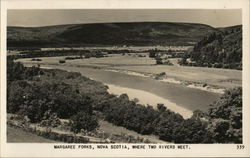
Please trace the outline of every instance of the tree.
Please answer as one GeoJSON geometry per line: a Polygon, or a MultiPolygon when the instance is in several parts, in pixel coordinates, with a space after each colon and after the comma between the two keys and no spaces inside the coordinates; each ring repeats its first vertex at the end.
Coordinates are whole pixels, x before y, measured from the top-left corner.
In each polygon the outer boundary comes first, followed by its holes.
{"type": "Polygon", "coordinates": [[[192,112],[194,113],[193,114],[191,118],[196,119],[194,120],[199,120],[204,117],[205,117],[205,113],[200,110],[196,110],[192,112]]]}
{"type": "Polygon", "coordinates": [[[43,116],[42,120],[40,124],[42,126],[52,127],[56,127],[60,125],[61,124],[60,120],[57,115],[56,113],[52,113],[51,110],[49,110],[45,112],[43,116]]]}
{"type": "Polygon", "coordinates": [[[16,62],[16,63],[11,59],[8,58],[7,63],[7,81],[10,82],[8,81],[21,80],[23,78],[23,74],[25,71],[25,67],[20,62],[16,62]]]}
{"type": "Polygon", "coordinates": [[[82,129],[84,130],[91,131],[97,128],[98,126],[98,122],[96,117],[95,116],[85,112],[86,111],[82,111],[78,112],[75,116],[74,114],[70,119],[70,121],[71,131],[73,131],[75,133],[79,133],[82,129]]]}
{"type": "Polygon", "coordinates": [[[230,119],[231,115],[235,113],[233,113],[236,107],[237,108],[240,110],[242,107],[242,88],[240,87],[236,88],[234,88],[232,89],[226,90],[223,96],[217,101],[211,105],[210,104],[211,108],[209,110],[209,114],[211,118],[217,118],[230,119]]]}
{"type": "Polygon", "coordinates": [[[207,128],[212,134],[213,132],[213,138],[215,142],[224,143],[232,143],[230,142],[238,143],[242,143],[242,88],[238,87],[240,88],[235,88],[227,90],[223,96],[216,102],[212,104],[208,114],[210,118],[210,122],[207,128]]]}
{"type": "Polygon", "coordinates": [[[207,36],[202,39],[201,41],[197,42],[193,49],[190,52],[186,53],[189,57],[193,61],[197,63],[196,65],[190,64],[187,62],[185,62],[186,57],[184,55],[180,63],[182,65],[198,66],[209,67],[211,67],[213,64],[215,68],[236,69],[242,69],[242,65],[240,64],[242,61],[242,26],[236,26],[233,28],[227,28],[223,31],[218,32],[214,32],[207,36]]]}
{"type": "Polygon", "coordinates": [[[59,64],[60,62],[61,64],[67,62],[64,60],[59,60],[59,64]]]}
{"type": "Polygon", "coordinates": [[[156,56],[156,52],[154,51],[150,51],[149,54],[150,59],[151,58],[155,58],[156,56]]]}
{"type": "Polygon", "coordinates": [[[162,58],[158,57],[156,57],[155,60],[156,60],[156,64],[159,65],[159,64],[163,64],[163,62],[162,58]]]}
{"type": "Polygon", "coordinates": [[[165,112],[167,108],[163,105],[165,104],[159,104],[158,102],[157,107],[157,109],[160,113],[165,112]]]}

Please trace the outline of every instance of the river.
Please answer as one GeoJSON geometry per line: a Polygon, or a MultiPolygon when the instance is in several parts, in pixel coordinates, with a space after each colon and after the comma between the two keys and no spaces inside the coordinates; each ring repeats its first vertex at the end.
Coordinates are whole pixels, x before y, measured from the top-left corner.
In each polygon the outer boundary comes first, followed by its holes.
{"type": "MultiPolygon", "coordinates": [[[[134,90],[138,90],[138,96],[141,91],[146,92],[154,95],[161,98],[168,100],[168,102],[173,103],[189,111],[193,111],[199,109],[203,111],[207,111],[209,109],[209,105],[215,101],[220,97],[220,94],[215,93],[187,87],[186,86],[172,83],[161,82],[152,78],[137,76],[130,75],[118,72],[106,71],[102,69],[98,69],[82,67],[61,66],[57,65],[43,65],[41,66],[55,68],[71,71],[79,72],[83,75],[92,79],[99,81],[108,85],[114,85],[123,88],[125,93],[128,92],[124,89],[129,88],[134,90]]],[[[162,100],[159,100],[159,103],[162,103],[162,100]]],[[[138,99],[142,97],[137,97],[138,99]]],[[[132,95],[135,96],[137,95],[132,95]]]]}

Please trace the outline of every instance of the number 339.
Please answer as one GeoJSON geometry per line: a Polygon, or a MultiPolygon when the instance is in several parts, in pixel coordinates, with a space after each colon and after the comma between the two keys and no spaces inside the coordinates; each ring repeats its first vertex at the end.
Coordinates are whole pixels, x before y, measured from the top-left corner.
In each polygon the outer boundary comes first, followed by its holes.
{"type": "Polygon", "coordinates": [[[245,148],[245,146],[243,145],[237,145],[237,150],[241,150],[245,148]]]}

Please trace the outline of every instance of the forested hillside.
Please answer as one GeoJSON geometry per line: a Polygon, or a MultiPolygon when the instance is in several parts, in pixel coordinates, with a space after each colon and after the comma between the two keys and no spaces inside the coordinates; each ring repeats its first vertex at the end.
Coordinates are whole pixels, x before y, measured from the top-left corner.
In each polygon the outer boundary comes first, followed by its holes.
{"type": "Polygon", "coordinates": [[[155,22],[131,22],[125,23],[107,23],[85,24],[78,24],[64,25],[41,27],[7,27],[7,43],[8,47],[60,47],[73,46],[77,47],[81,46],[102,45],[120,45],[145,46],[160,45],[164,46],[175,45],[193,45],[204,37],[205,35],[218,30],[210,26],[202,24],[186,23],[155,22]]]}
{"type": "Polygon", "coordinates": [[[218,28],[219,32],[214,32],[209,35],[205,37],[195,45],[192,51],[187,54],[186,55],[182,60],[180,63],[183,65],[197,66],[212,67],[219,68],[242,69],[242,26],[240,25],[236,26],[224,28],[218,28]]]}

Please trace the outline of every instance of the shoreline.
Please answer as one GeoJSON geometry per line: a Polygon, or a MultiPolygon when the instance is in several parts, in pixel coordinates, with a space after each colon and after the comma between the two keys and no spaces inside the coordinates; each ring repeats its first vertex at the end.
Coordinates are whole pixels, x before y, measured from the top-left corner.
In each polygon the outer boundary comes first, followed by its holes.
{"type": "MultiPolygon", "coordinates": [[[[155,94],[142,90],[124,87],[118,85],[112,84],[102,83],[108,86],[110,88],[106,90],[111,94],[120,95],[126,93],[128,96],[130,100],[132,100],[136,98],[140,101],[137,102],[139,103],[146,106],[147,104],[152,106],[156,108],[158,103],[161,103],[169,109],[174,112],[178,113],[184,117],[186,119],[191,117],[193,113],[193,111],[179,105],[155,94]]],[[[146,74],[125,70],[120,71],[115,69],[108,69],[104,68],[101,70],[108,71],[109,71],[121,73],[125,73],[129,75],[131,75],[143,77],[152,78],[161,82],[169,82],[171,83],[183,85],[183,82],[170,79],[170,78],[164,79],[166,78],[155,79],[155,75],[148,73],[146,74]]],[[[189,84],[184,86],[191,88],[198,88],[193,85],[194,84],[189,84]]],[[[43,65],[45,66],[41,66],[41,68],[49,69],[53,69],[54,68],[47,66],[49,65],[43,65]]],[[[204,89],[201,90],[205,90],[204,87],[199,87],[204,89]]],[[[93,80],[95,79],[91,78],[89,78],[93,80]]]]}
{"type": "Polygon", "coordinates": [[[205,84],[199,83],[192,83],[188,81],[186,81],[176,80],[175,78],[167,77],[162,77],[159,79],[154,78],[159,74],[157,74],[145,73],[132,71],[130,70],[110,69],[104,68],[104,71],[108,71],[122,73],[129,75],[135,76],[142,77],[152,78],[161,82],[171,83],[176,84],[183,85],[189,88],[192,88],[201,90],[214,93],[223,94],[224,94],[225,89],[223,88],[215,88],[210,85],[202,86],[205,84]]]}
{"type": "Polygon", "coordinates": [[[131,88],[123,87],[111,84],[107,84],[105,83],[109,88],[107,91],[111,94],[119,95],[123,94],[127,94],[130,100],[136,99],[140,100],[137,102],[140,104],[146,105],[144,106],[149,105],[153,106],[153,108],[157,108],[157,104],[160,103],[164,104],[164,106],[165,106],[172,111],[180,114],[181,115],[186,119],[191,117],[193,113],[194,112],[190,110],[180,106],[164,98],[148,92],[141,90],[131,88]]]}
{"type": "MultiPolygon", "coordinates": [[[[154,78],[159,74],[146,73],[133,71],[129,70],[125,70],[109,68],[103,68],[98,66],[80,65],[82,66],[77,66],[75,67],[92,68],[99,68],[105,71],[107,71],[121,73],[133,76],[143,77],[150,78],[157,80],[157,81],[169,83],[182,85],[187,87],[188,88],[198,89],[204,91],[220,94],[224,94],[225,88],[217,88],[213,86],[209,85],[205,83],[197,83],[195,82],[178,80],[174,78],[168,77],[162,77],[158,79],[154,78]]],[[[55,64],[44,64],[46,66],[42,66],[43,65],[42,63],[41,67],[41,68],[48,69],[54,69],[49,67],[48,66],[48,65],[52,65],[53,66],[55,64]]],[[[58,66],[65,66],[63,65],[55,65],[58,66]]],[[[74,67],[73,65],[70,66],[74,67]]],[[[33,64],[35,63],[30,63],[33,64]]]]}

